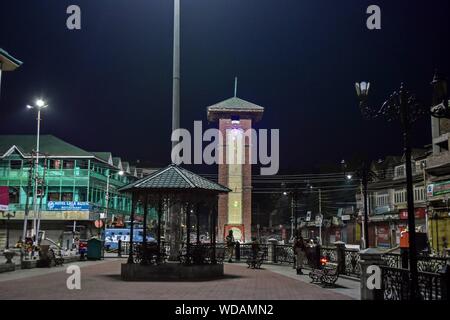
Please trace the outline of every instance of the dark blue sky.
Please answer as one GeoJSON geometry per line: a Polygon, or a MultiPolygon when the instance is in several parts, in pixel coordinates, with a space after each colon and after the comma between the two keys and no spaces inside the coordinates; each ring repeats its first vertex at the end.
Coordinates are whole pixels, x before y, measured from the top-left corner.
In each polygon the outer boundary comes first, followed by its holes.
{"type": "MultiPolygon", "coordinates": [[[[206,106],[233,96],[233,76],[239,76],[238,96],[266,107],[264,118],[258,126],[262,128],[279,128],[281,135],[281,169],[306,169],[318,163],[337,163],[343,158],[351,158],[369,147],[371,158],[401,153],[401,136],[398,126],[380,121],[362,122],[354,90],[354,81],[369,80],[373,83],[372,102],[379,104],[403,81],[425,102],[429,102],[431,95],[429,84],[435,68],[450,74],[449,51],[449,0],[420,1],[296,0],[182,0],[181,87],[181,121],[183,128],[192,129],[194,120],[206,120],[206,106]],[[382,30],[370,31],[366,28],[366,7],[371,4],[380,5],[382,12],[382,30]],[[367,129],[370,134],[366,144],[362,129],[367,129]]],[[[24,62],[18,72],[4,74],[0,104],[0,133],[35,133],[35,117],[23,107],[37,96],[45,96],[51,107],[45,111],[42,130],[91,151],[110,151],[129,160],[142,159],[157,164],[169,163],[170,157],[172,42],[173,3],[168,0],[88,0],[84,1],[42,0],[3,0],[0,12],[0,46],[24,62]],[[79,4],[82,11],[82,31],[66,30],[66,7],[71,4],[79,4]]],[[[429,119],[425,119],[414,128],[414,145],[419,146],[430,143],[429,119]]]]}

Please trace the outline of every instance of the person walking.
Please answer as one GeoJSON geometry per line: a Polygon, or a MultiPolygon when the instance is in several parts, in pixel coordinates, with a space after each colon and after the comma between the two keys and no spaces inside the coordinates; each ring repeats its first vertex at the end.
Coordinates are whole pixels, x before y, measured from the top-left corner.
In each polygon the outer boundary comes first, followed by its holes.
{"type": "Polygon", "coordinates": [[[301,237],[296,237],[294,244],[294,251],[296,255],[296,266],[297,274],[299,275],[303,274],[302,270],[304,263],[304,262],[306,255],[306,246],[302,237],[300,236],[301,237]]]}
{"type": "Polygon", "coordinates": [[[234,262],[232,260],[234,248],[235,246],[235,241],[233,235],[233,231],[231,230],[229,230],[229,232],[227,236],[226,237],[226,243],[228,258],[228,262],[230,263],[234,262]]]}

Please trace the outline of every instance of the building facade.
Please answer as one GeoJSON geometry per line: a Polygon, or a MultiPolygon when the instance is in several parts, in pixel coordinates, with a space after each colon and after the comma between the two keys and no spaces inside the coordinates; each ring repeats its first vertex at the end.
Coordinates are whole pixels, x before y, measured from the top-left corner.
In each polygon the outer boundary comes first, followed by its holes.
{"type": "Polygon", "coordinates": [[[449,140],[450,130],[450,119],[442,119],[432,118],[432,154],[428,157],[426,170],[427,182],[427,196],[429,207],[429,233],[433,249],[438,252],[443,253],[449,248],[450,232],[450,209],[449,205],[450,187],[450,144],[449,140]]]}
{"type": "MultiPolygon", "coordinates": [[[[371,164],[371,170],[375,174],[372,182],[368,184],[369,220],[369,247],[391,248],[399,246],[401,232],[407,228],[407,217],[406,178],[405,163],[403,157],[396,157],[390,156],[371,164]]],[[[421,232],[427,232],[427,206],[425,186],[426,182],[425,175],[426,159],[428,155],[428,150],[422,149],[414,149],[412,153],[413,183],[416,226],[421,232]]],[[[358,215],[358,222],[362,224],[362,219],[364,211],[362,193],[358,191],[356,195],[358,215]]]]}
{"type": "MultiPolygon", "coordinates": [[[[89,152],[68,143],[51,135],[41,135],[38,171],[38,185],[36,197],[34,196],[35,174],[34,150],[36,141],[36,135],[2,135],[0,139],[0,186],[7,187],[9,201],[8,212],[14,216],[10,218],[10,244],[17,242],[22,235],[25,213],[28,206],[28,235],[35,233],[33,220],[40,214],[40,230],[45,231],[45,236],[56,241],[61,238],[63,233],[75,230],[80,233],[80,238],[86,238],[100,234],[98,230],[93,222],[101,218],[109,225],[122,226],[129,217],[131,209],[131,200],[128,194],[121,194],[116,190],[136,179],[136,169],[107,152],[89,152]],[[107,184],[109,192],[108,206],[106,205],[107,197],[107,184]],[[119,171],[123,171],[124,175],[119,175],[119,171]],[[36,207],[34,202],[36,198],[36,207]]],[[[6,217],[0,214],[0,248],[5,240],[6,217]]]]}

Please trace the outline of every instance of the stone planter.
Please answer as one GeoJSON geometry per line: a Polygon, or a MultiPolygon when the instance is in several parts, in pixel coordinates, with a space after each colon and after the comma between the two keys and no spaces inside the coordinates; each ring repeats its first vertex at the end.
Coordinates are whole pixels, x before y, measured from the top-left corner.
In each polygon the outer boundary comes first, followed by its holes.
{"type": "Polygon", "coordinates": [[[7,264],[11,264],[13,263],[12,261],[13,257],[17,254],[14,252],[9,250],[5,250],[3,253],[4,257],[6,258],[6,262],[7,264]]]}

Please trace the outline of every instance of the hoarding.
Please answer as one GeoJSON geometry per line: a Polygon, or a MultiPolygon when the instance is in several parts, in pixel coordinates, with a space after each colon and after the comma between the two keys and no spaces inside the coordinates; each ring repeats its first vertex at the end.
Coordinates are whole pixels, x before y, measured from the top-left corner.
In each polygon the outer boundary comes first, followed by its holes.
{"type": "Polygon", "coordinates": [[[90,209],[89,202],[66,201],[65,201],[51,201],[47,202],[47,210],[50,211],[89,211],[90,209]]]}

